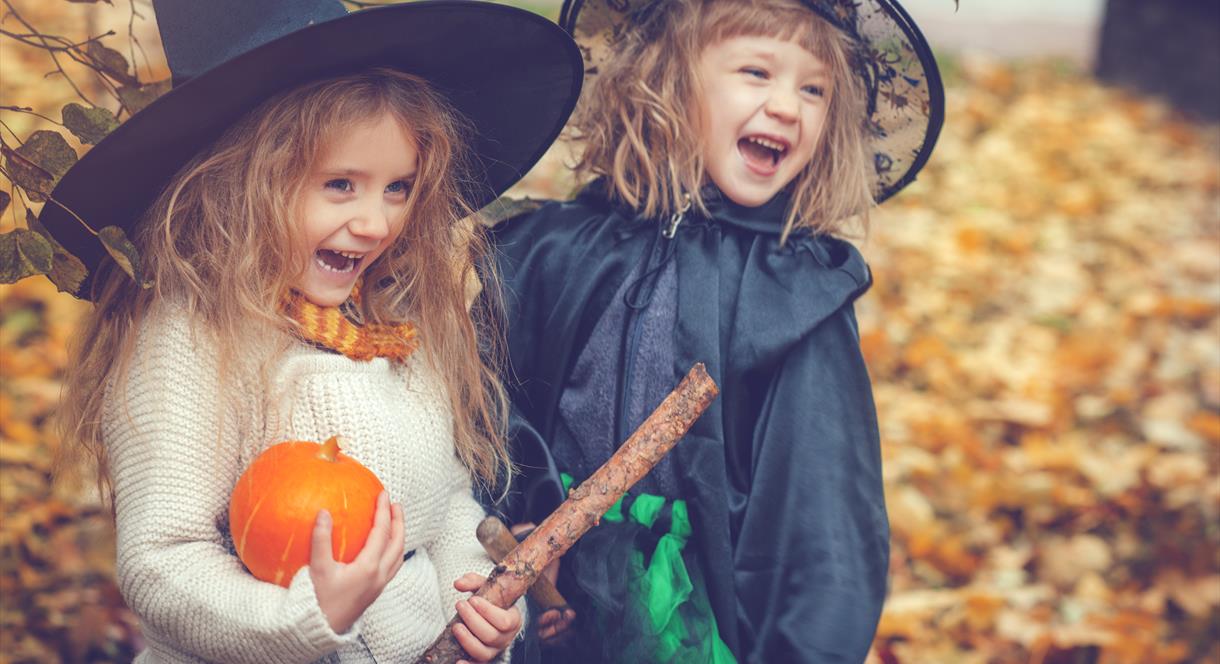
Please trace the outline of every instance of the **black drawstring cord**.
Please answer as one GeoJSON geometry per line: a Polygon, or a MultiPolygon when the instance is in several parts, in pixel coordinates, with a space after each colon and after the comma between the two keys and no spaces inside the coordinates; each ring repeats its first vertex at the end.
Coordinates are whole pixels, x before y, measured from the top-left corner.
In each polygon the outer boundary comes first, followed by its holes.
{"type": "MultiPolygon", "coordinates": [[[[661,250],[661,257],[657,264],[646,271],[630,284],[624,295],[624,302],[628,308],[638,311],[644,309],[649,305],[654,294],[661,274],[666,265],[676,253],[674,247],[675,243],[667,241],[661,250]],[[648,290],[643,290],[646,285],[648,290]]],[[[645,262],[650,260],[655,248],[655,244],[645,255],[645,262]]]]}
{"type": "MultiPolygon", "coordinates": [[[[676,252],[676,243],[672,241],[676,237],[677,228],[684,219],[691,206],[690,196],[686,193],[684,204],[679,211],[671,216],[667,225],[659,231],[658,235],[664,239],[659,260],[656,265],[646,270],[630,284],[624,293],[624,304],[632,310],[642,310],[649,305],[655,292],[657,283],[664,269],[676,252]],[[649,286],[647,292],[642,294],[645,285],[649,286]]],[[[643,255],[645,268],[650,263],[658,240],[654,240],[652,247],[643,255]]]]}

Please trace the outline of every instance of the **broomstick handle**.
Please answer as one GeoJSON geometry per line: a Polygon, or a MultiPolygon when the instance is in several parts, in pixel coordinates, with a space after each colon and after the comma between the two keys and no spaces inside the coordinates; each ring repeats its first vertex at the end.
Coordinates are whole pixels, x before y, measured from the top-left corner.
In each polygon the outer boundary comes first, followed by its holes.
{"type": "MultiPolygon", "coordinates": [[[[493,562],[500,563],[519,543],[502,521],[494,516],[488,516],[480,524],[476,530],[477,537],[493,562]]],[[[539,575],[529,589],[527,594],[544,610],[555,609],[562,610],[568,608],[568,603],[547,576],[539,575]]]]}
{"type": "MultiPolygon", "coordinates": [[[[486,582],[475,594],[502,608],[510,607],[524,594],[545,567],[564,553],[586,532],[599,522],[601,516],[631,487],[642,478],[672,449],[720,392],[700,362],[694,366],[679,384],[603,466],[570,493],[567,499],[493,569],[486,582]]],[[[455,616],[443,632],[417,660],[415,664],[453,664],[466,655],[453,635],[452,627],[461,620],[455,616]]]]}

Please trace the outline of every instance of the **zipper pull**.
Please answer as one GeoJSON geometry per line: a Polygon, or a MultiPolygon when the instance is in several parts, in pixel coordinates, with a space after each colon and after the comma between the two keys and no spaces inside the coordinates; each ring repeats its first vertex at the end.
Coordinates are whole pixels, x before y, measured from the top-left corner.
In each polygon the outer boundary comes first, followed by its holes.
{"type": "Polygon", "coordinates": [[[676,213],[671,216],[667,226],[662,232],[663,237],[671,240],[675,237],[678,226],[684,218],[685,214],[691,208],[691,199],[689,194],[684,194],[684,203],[681,209],[676,213]]]}

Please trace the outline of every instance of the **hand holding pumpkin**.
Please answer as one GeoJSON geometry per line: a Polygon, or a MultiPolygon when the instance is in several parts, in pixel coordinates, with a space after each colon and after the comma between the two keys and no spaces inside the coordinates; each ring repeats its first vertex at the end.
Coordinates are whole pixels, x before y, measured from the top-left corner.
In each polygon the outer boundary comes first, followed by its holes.
{"type": "Polygon", "coordinates": [[[404,542],[404,525],[401,505],[390,505],[386,492],[378,496],[373,526],[362,549],[350,563],[336,562],[332,552],[332,518],[325,510],[319,512],[312,536],[309,571],[319,606],[335,633],[345,633],[381,593],[403,564],[404,542]]]}
{"type": "Polygon", "coordinates": [[[403,563],[405,540],[401,505],[391,506],[382,484],[370,470],[340,451],[341,438],[333,436],[323,444],[293,440],[275,445],[258,455],[238,480],[230,500],[230,526],[238,556],[256,578],[287,587],[299,569],[308,564],[320,608],[334,631],[344,633],[379,595],[403,563]]]}

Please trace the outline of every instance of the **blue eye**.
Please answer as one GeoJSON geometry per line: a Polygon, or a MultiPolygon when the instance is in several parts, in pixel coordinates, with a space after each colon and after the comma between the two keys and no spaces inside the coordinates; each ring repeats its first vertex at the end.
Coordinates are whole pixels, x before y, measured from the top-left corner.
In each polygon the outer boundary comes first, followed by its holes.
{"type": "Polygon", "coordinates": [[[802,91],[806,93],[814,96],[821,97],[825,96],[825,90],[822,86],[818,85],[807,85],[802,88],[802,91]]]}
{"type": "Polygon", "coordinates": [[[411,183],[400,180],[390,184],[386,188],[386,192],[393,194],[405,194],[411,189],[411,183]]]}
{"type": "Polygon", "coordinates": [[[768,72],[760,68],[754,67],[742,67],[740,72],[752,77],[763,79],[767,79],[769,76],[768,72]]]}
{"type": "Polygon", "coordinates": [[[342,178],[335,179],[329,180],[324,184],[324,188],[329,189],[333,189],[342,192],[351,192],[354,188],[353,184],[350,179],[342,178]]]}

